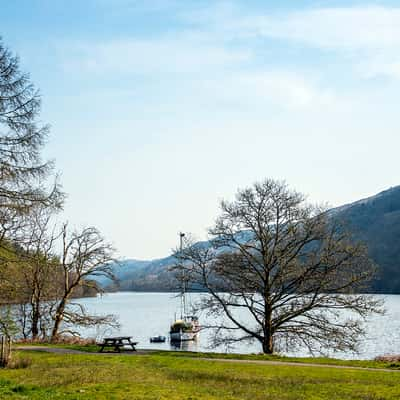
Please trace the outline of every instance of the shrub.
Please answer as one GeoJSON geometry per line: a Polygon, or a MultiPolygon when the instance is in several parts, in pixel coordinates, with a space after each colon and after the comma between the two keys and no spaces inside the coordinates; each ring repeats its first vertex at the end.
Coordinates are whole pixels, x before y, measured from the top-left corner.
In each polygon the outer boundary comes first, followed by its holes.
{"type": "Polygon", "coordinates": [[[11,369],[23,369],[28,367],[32,364],[32,360],[30,358],[26,357],[12,357],[9,361],[6,367],[6,368],[11,369]]]}

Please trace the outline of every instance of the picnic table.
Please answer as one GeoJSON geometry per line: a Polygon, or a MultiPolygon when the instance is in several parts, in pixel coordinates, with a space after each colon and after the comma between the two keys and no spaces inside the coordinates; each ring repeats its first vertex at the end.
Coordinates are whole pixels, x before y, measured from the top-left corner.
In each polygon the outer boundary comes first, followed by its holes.
{"type": "Polygon", "coordinates": [[[121,347],[123,350],[125,346],[130,346],[129,350],[132,351],[136,351],[136,350],[135,346],[139,343],[137,342],[133,342],[131,336],[121,336],[117,337],[108,337],[103,339],[103,342],[98,344],[99,347],[100,345],[100,352],[103,352],[104,348],[107,347],[111,347],[117,352],[121,352],[121,347]]]}

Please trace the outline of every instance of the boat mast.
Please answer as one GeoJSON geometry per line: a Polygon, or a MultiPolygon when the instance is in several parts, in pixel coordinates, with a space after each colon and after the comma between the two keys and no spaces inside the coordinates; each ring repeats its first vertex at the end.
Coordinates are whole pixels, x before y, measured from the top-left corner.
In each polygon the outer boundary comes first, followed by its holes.
{"type": "MultiPolygon", "coordinates": [[[[181,317],[182,321],[183,319],[186,314],[186,308],[185,289],[185,277],[183,265],[181,260],[181,317]]],[[[179,233],[180,239],[180,254],[182,254],[183,244],[183,238],[185,234],[181,232],[179,233]]]]}

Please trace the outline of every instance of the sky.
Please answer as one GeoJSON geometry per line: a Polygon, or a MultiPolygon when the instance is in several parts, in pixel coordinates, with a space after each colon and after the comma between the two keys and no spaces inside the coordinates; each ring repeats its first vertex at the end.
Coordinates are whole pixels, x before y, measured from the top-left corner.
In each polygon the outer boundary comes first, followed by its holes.
{"type": "Polygon", "coordinates": [[[0,10],[0,33],[6,46],[20,57],[22,70],[27,71],[42,95],[41,121],[51,124],[51,133],[43,157],[55,160],[67,199],[62,217],[75,227],[96,226],[117,249],[119,258],[151,259],[167,256],[178,243],[180,231],[191,232],[197,239],[207,239],[207,230],[218,217],[220,200],[233,198],[236,191],[266,178],[283,179],[293,188],[306,194],[311,202],[325,202],[337,206],[363,198],[399,184],[400,5],[398,1],[317,1],[295,0],[268,1],[144,0],[16,0],[2,2],[0,10]]]}

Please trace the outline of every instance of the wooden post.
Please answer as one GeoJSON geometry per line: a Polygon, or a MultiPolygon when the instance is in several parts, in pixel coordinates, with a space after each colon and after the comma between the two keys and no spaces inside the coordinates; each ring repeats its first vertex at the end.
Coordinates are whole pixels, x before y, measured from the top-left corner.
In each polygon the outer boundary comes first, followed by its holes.
{"type": "Polygon", "coordinates": [[[9,337],[1,336],[0,339],[0,367],[5,367],[9,363],[11,355],[11,338],[9,337]]]}
{"type": "Polygon", "coordinates": [[[5,337],[1,336],[1,340],[0,353],[0,364],[2,367],[5,366],[4,359],[4,349],[5,351],[4,344],[4,338],[5,337]]]}
{"type": "Polygon", "coordinates": [[[8,335],[7,340],[7,352],[6,361],[6,365],[10,362],[11,356],[11,339],[8,335]]]}
{"type": "Polygon", "coordinates": [[[8,337],[8,352],[7,365],[10,362],[11,358],[11,346],[12,342],[11,341],[11,337],[8,337]]]}

